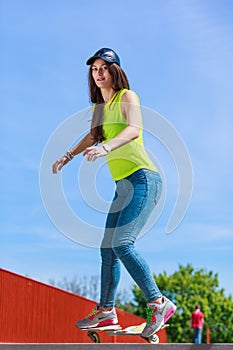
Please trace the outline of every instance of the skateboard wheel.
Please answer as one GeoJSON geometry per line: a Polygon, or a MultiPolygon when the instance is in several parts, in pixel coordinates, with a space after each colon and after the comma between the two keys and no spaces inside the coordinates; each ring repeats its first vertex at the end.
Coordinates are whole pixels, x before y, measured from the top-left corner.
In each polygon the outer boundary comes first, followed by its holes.
{"type": "Polygon", "coordinates": [[[147,338],[147,342],[151,344],[155,344],[159,343],[159,337],[155,334],[147,338]]]}
{"type": "Polygon", "coordinates": [[[88,337],[95,343],[100,343],[100,338],[98,334],[96,332],[92,331],[88,331],[88,337]]]}

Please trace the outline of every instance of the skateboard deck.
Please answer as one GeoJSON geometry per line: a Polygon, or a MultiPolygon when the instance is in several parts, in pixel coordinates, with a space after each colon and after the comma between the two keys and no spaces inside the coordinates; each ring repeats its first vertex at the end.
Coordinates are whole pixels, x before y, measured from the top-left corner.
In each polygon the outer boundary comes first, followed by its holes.
{"type": "MultiPolygon", "coordinates": [[[[141,334],[146,324],[147,323],[141,323],[143,324],[130,326],[123,329],[118,325],[113,326],[99,327],[88,329],[82,329],[83,331],[87,331],[88,333],[88,337],[95,343],[100,343],[100,337],[98,333],[101,332],[106,332],[108,335],[113,336],[140,336],[148,342],[148,343],[155,344],[159,343],[159,338],[157,334],[156,333],[146,338],[142,337],[141,334]]],[[[167,327],[168,325],[166,324],[164,325],[163,325],[161,329],[167,327]]]]}
{"type": "Polygon", "coordinates": [[[143,323],[139,325],[130,326],[126,328],[117,330],[110,330],[106,332],[110,335],[140,335],[146,324],[147,323],[143,323]]]}

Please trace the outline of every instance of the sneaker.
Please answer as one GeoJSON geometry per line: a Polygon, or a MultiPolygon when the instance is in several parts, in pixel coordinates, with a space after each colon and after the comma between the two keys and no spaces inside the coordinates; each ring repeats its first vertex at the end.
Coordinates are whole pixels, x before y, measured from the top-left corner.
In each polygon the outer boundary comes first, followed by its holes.
{"type": "MultiPolygon", "coordinates": [[[[91,311],[86,318],[77,322],[76,325],[78,328],[85,329],[100,327],[104,327],[107,329],[112,329],[117,328],[113,326],[118,324],[118,320],[115,308],[109,311],[100,311],[98,306],[97,304],[96,308],[91,311]]],[[[120,326],[116,327],[119,328],[119,327],[120,326]]]]}
{"type": "Polygon", "coordinates": [[[161,328],[172,316],[175,312],[176,310],[176,306],[168,299],[164,296],[162,297],[163,301],[162,304],[152,303],[148,303],[147,306],[147,323],[145,327],[142,332],[141,336],[145,338],[149,337],[154,334],[158,332],[161,328]]]}

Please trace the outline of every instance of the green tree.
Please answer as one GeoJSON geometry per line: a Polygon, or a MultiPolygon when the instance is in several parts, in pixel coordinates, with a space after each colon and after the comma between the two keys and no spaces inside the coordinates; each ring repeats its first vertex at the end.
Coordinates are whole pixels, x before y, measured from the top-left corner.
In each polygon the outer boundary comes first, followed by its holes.
{"type": "MultiPolygon", "coordinates": [[[[154,277],[162,293],[174,302],[177,307],[177,311],[173,317],[169,321],[170,326],[167,330],[168,336],[170,342],[191,342],[193,333],[190,327],[190,320],[191,314],[194,309],[196,304],[200,304],[202,310],[205,316],[205,322],[203,334],[203,342],[206,338],[206,328],[210,327],[211,342],[233,342],[233,302],[231,296],[227,297],[224,290],[219,288],[218,274],[202,269],[196,269],[189,264],[186,266],[179,265],[179,270],[170,275],[165,272],[154,277]]],[[[135,285],[133,289],[134,298],[136,303],[135,314],[145,317],[145,313],[146,301],[140,289],[135,285]]]]}

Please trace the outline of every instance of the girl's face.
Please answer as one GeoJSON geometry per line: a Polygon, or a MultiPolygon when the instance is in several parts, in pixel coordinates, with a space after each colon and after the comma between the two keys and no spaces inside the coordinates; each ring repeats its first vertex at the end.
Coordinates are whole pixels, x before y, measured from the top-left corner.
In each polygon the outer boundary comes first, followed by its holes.
{"type": "Polygon", "coordinates": [[[111,88],[112,84],[112,78],[109,72],[108,67],[105,61],[101,59],[96,59],[92,65],[91,70],[92,68],[92,75],[96,85],[101,89],[102,88],[111,88]]]}

